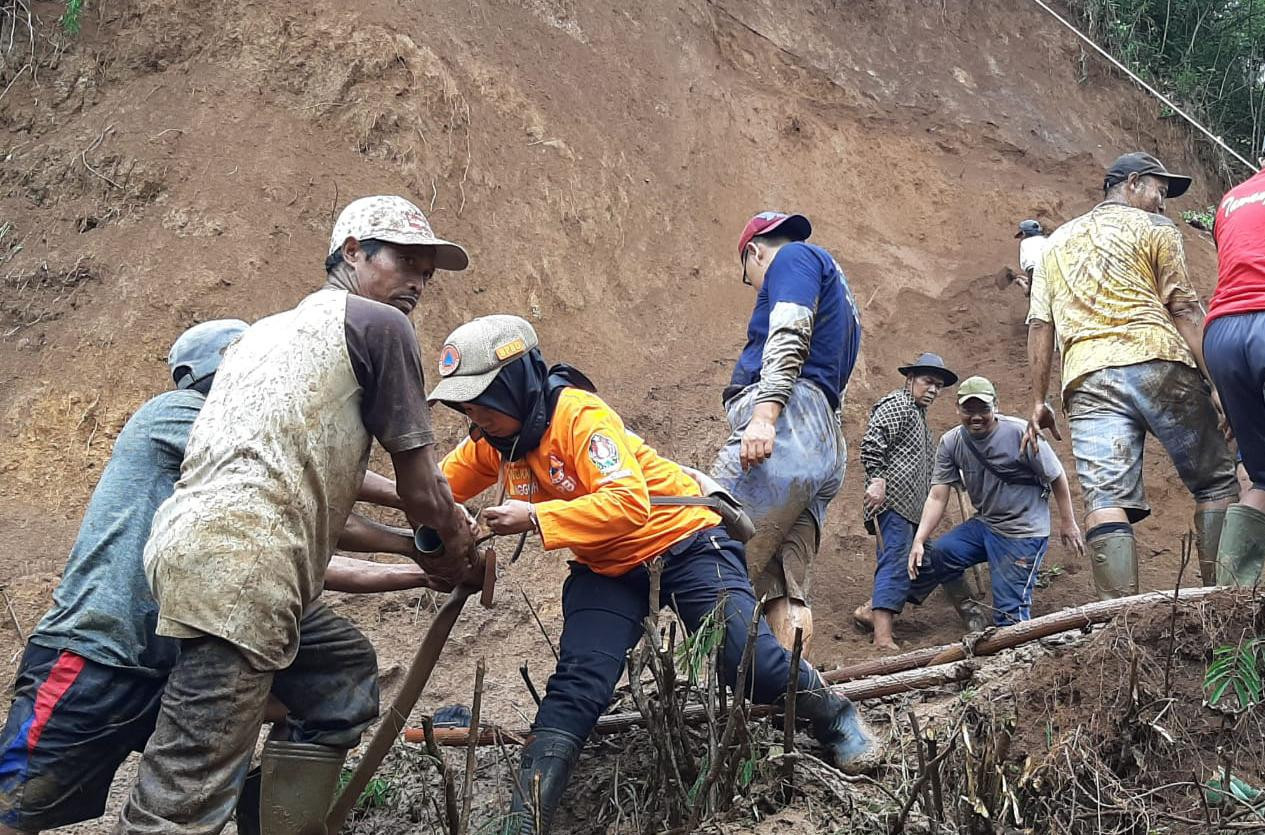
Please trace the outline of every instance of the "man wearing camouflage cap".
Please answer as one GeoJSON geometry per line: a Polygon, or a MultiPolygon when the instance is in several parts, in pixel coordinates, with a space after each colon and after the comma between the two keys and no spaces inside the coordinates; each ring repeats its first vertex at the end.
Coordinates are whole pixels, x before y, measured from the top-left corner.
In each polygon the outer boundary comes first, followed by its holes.
{"type": "MultiPolygon", "coordinates": [[[[448,548],[427,570],[452,584],[462,577],[474,545],[467,514],[455,502],[437,466],[416,336],[407,318],[437,268],[464,269],[469,261],[463,248],[435,236],[421,210],[402,197],[380,196],[360,199],[347,206],[335,225],[326,260],[326,285],[291,310],[263,319],[244,333],[219,369],[218,379],[190,435],[181,480],[157,513],[145,552],[145,571],[159,605],[157,635],[179,639],[179,658],[171,671],[156,725],[118,829],[125,832],[214,833],[230,816],[256,741],[274,676],[291,665],[299,650],[299,621],[317,600],[339,532],[362,491],[370,447],[375,437],[392,457],[400,501],[411,525],[436,528],[448,548]]],[[[289,798],[332,795],[346,751],[357,744],[370,717],[355,723],[289,724],[270,765],[276,786],[262,786],[273,808],[289,798]]],[[[318,825],[326,810],[298,804],[280,810],[297,832],[318,825]]],[[[333,680],[344,672],[333,663],[325,671],[333,680]]]]}

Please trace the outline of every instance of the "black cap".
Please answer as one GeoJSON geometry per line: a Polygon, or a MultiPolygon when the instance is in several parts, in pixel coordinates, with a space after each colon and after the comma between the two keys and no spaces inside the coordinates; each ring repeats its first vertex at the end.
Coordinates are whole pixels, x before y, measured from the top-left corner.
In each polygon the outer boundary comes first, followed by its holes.
{"type": "Polygon", "coordinates": [[[1119,156],[1108,169],[1104,182],[1104,191],[1127,179],[1130,174],[1148,175],[1162,177],[1168,181],[1167,197],[1179,197],[1187,191],[1192,181],[1190,177],[1169,172],[1155,156],[1144,152],[1133,152],[1119,156]]]}
{"type": "Polygon", "coordinates": [[[942,378],[945,386],[954,386],[958,380],[957,375],[947,368],[942,357],[933,353],[927,352],[921,354],[912,362],[897,369],[902,375],[908,376],[912,373],[923,372],[933,374],[942,378]]]}

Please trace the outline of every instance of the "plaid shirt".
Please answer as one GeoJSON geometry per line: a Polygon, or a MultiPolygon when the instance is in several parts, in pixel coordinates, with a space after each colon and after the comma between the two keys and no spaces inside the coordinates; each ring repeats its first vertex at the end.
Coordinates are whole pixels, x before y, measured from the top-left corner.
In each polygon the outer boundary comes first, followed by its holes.
{"type": "Polygon", "coordinates": [[[916,525],[921,516],[923,505],[929,493],[934,450],[924,408],[919,407],[908,390],[901,388],[893,391],[881,398],[872,409],[861,445],[861,457],[868,483],[882,476],[886,481],[886,498],[883,506],[874,513],[866,515],[867,520],[889,508],[916,525]]]}

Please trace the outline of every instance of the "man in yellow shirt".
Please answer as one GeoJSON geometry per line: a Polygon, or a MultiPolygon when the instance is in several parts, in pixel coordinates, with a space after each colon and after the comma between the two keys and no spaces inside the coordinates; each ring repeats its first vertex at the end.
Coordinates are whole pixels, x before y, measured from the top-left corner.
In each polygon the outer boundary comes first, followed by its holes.
{"type": "MultiPolygon", "coordinates": [[[[563,624],[558,665],[550,680],[522,756],[511,808],[514,833],[547,832],[581,746],[611,699],[628,651],[638,643],[649,608],[650,564],[661,565],[659,601],[672,607],[692,634],[723,600],[725,673],[732,688],[757,603],[747,574],[743,546],[720,527],[720,517],[706,507],[661,503],[661,498],[701,496],[699,484],[676,463],[661,456],[625,426],[619,416],[593,392],[592,382],[568,365],[545,366],[533,327],[522,318],[501,315],[478,318],[450,334],[440,354],[441,383],[427,396],[468,416],[472,434],[443,459],[441,467],[456,500],[462,503],[500,482],[506,500],[483,511],[483,519],[495,534],[537,533],[545,550],[569,549],[574,557],[562,592],[563,624]]],[[[879,749],[852,702],[833,693],[809,664],[800,661],[796,714],[812,722],[812,732],[841,768],[857,770],[871,764],[879,749]]],[[[753,650],[749,695],[755,703],[774,703],[784,696],[791,658],[761,618],[753,650]]]]}
{"type": "Polygon", "coordinates": [[[1232,458],[1221,430],[1220,404],[1208,380],[1202,349],[1203,309],[1187,275],[1181,236],[1175,224],[1162,215],[1165,198],[1180,196],[1189,186],[1191,178],[1169,172],[1153,155],[1138,152],[1122,155],[1110,166],[1104,181],[1105,201],[1053,233],[1033,280],[1029,317],[1029,354],[1034,404],[1024,444],[1034,443],[1042,425],[1053,427],[1052,413],[1046,402],[1055,336],[1061,349],[1063,394],[1077,470],[1087,509],[1086,526],[1096,588],[1102,600],[1138,593],[1138,567],[1132,525],[1149,515],[1142,482],[1142,458],[1147,431],[1161,442],[1195,501],[1196,542],[1204,584],[1214,583],[1215,559],[1226,508],[1238,493],[1232,458]]]}

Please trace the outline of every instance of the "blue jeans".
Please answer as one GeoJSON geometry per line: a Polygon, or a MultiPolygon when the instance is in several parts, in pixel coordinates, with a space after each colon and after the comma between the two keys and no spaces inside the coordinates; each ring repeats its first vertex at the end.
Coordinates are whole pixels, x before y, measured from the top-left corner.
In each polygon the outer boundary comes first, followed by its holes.
{"type": "MultiPolygon", "coordinates": [[[[533,730],[562,730],[584,740],[607,707],[624,667],[626,654],[644,634],[643,622],[649,611],[649,575],[644,563],[618,577],[601,575],[574,561],[562,595],[564,624],[560,640],[560,657],[533,724],[533,730]]],[[[756,602],[747,573],[742,546],[718,527],[703,530],[664,552],[660,588],[660,602],[673,608],[691,635],[724,596],[725,638],[722,654],[726,682],[733,688],[756,602]]],[[[749,692],[755,703],[772,704],[785,694],[790,668],[790,654],[778,644],[762,617],[754,644],[749,692]]],[[[798,688],[811,689],[820,685],[812,667],[801,660],[798,688]]]]}
{"type": "Polygon", "coordinates": [[[1031,598],[1040,566],[1047,551],[1048,537],[1008,538],[996,534],[979,518],[975,517],[957,526],[928,545],[918,577],[911,582],[910,601],[920,603],[939,585],[961,578],[965,570],[976,564],[987,562],[990,572],[995,624],[1002,626],[1030,619],[1031,598]]]}
{"type": "Polygon", "coordinates": [[[915,525],[893,510],[885,510],[877,517],[876,522],[882,534],[882,548],[876,540],[877,563],[871,600],[873,608],[900,613],[910,596],[911,582],[908,576],[908,559],[915,529],[915,525]]]}
{"type": "Polygon", "coordinates": [[[1254,487],[1265,490],[1265,311],[1217,317],[1207,328],[1204,338],[1205,359],[1238,443],[1241,459],[1254,487]]]}
{"type": "Polygon", "coordinates": [[[1167,451],[1182,481],[1199,504],[1237,497],[1238,487],[1229,448],[1217,425],[1218,419],[1207,385],[1197,370],[1178,362],[1158,360],[1104,369],[1088,374],[1066,397],[1073,452],[1087,512],[1110,508],[1122,509],[1133,524],[1150,515],[1142,484],[1142,467],[1146,433],[1151,432],[1167,451]]]}

